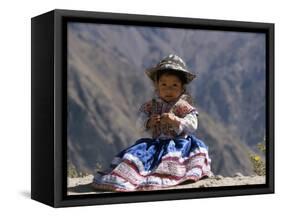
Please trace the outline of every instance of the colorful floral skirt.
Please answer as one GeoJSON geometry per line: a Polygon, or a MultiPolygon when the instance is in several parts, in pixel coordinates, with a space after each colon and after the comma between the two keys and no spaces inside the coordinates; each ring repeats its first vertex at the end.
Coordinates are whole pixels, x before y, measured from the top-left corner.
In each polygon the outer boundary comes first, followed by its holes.
{"type": "Polygon", "coordinates": [[[201,178],[211,176],[211,172],[210,165],[211,161],[208,154],[208,148],[205,143],[194,136],[190,135],[185,139],[180,138],[170,139],[156,139],[144,138],[140,139],[133,145],[119,153],[113,160],[110,168],[108,172],[101,172],[94,176],[92,185],[95,188],[114,191],[135,191],[160,189],[177,185],[189,180],[193,181],[197,181],[201,178]]]}

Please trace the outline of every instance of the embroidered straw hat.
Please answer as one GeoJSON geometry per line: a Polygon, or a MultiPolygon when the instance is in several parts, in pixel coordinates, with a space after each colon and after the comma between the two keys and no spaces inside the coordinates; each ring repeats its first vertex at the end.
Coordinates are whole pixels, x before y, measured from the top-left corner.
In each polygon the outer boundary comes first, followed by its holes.
{"type": "Polygon", "coordinates": [[[169,55],[165,57],[155,66],[146,70],[145,72],[149,78],[153,81],[155,81],[157,73],[161,71],[175,71],[181,73],[183,73],[182,74],[186,80],[186,84],[190,83],[196,76],[195,74],[188,70],[184,61],[178,56],[173,54],[169,54],[169,55]]]}

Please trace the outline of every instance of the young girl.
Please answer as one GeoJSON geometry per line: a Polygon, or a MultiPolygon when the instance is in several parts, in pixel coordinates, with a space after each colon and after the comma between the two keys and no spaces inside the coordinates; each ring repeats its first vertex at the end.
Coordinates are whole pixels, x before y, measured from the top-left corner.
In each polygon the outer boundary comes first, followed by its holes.
{"type": "Polygon", "coordinates": [[[192,81],[196,76],[189,71],[181,58],[171,54],[158,63],[156,66],[146,71],[149,78],[154,82],[156,90],[156,97],[149,101],[143,104],[139,110],[137,125],[141,130],[150,133],[152,138],[142,138],[136,141],[135,144],[120,152],[113,160],[110,168],[108,172],[101,172],[95,176],[92,185],[96,188],[115,191],[135,191],[157,189],[174,186],[189,180],[196,181],[200,179],[211,175],[210,164],[211,161],[208,154],[208,148],[204,143],[192,134],[197,128],[197,120],[198,112],[188,101],[189,96],[185,94],[185,85],[192,81]]]}

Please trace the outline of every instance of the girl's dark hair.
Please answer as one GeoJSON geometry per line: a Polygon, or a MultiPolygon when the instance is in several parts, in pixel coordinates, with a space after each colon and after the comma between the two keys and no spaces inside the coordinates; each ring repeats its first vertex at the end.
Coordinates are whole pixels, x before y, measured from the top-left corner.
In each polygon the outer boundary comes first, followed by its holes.
{"type": "MultiPolygon", "coordinates": [[[[178,72],[180,71],[166,70],[162,70],[157,73],[156,72],[155,81],[158,83],[161,76],[166,75],[172,75],[178,77],[182,84],[184,86],[187,84],[186,81],[184,74],[180,73],[178,72]]],[[[184,87],[184,95],[185,94],[184,100],[186,100],[189,104],[193,105],[194,103],[194,101],[192,97],[188,91],[187,92],[186,87],[184,87]]]]}
{"type": "Polygon", "coordinates": [[[154,79],[158,82],[161,76],[164,75],[172,75],[178,77],[183,85],[187,84],[186,83],[186,80],[184,74],[178,71],[168,70],[161,70],[160,72],[159,70],[157,74],[156,72],[156,79],[154,79]]]}

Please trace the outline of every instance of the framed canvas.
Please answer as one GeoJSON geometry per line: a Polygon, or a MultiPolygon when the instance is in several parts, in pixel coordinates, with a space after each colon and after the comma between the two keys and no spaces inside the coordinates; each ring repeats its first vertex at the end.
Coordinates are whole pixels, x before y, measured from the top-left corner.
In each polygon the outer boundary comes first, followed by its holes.
{"type": "Polygon", "coordinates": [[[65,10],[55,10],[32,18],[31,22],[32,80],[32,121],[31,198],[54,207],[154,201],[274,193],[274,24],[250,22],[139,15],[65,10]]]}

